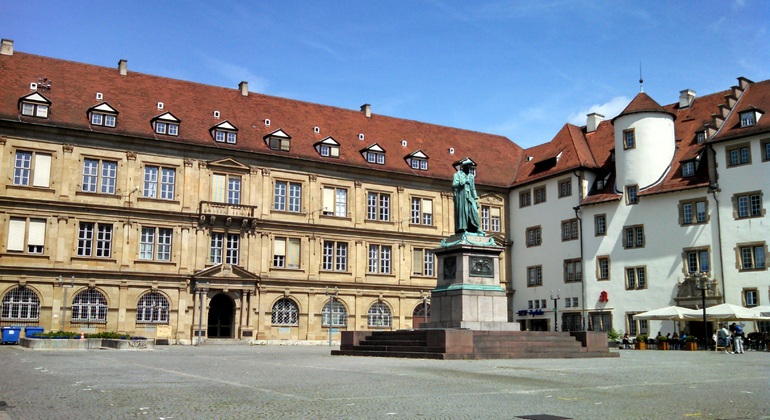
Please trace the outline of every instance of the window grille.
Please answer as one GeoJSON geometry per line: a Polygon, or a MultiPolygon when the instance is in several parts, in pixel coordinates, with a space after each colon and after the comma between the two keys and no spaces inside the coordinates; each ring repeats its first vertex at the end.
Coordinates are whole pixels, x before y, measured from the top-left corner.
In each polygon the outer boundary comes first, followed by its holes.
{"type": "Polygon", "coordinates": [[[85,323],[106,323],[107,319],[107,302],[104,296],[99,291],[93,290],[83,290],[74,297],[72,307],[72,322],[85,323]]]}
{"type": "Polygon", "coordinates": [[[150,292],[141,297],[137,305],[137,313],[136,315],[137,323],[145,323],[168,324],[169,320],[169,302],[160,292],[150,292]]]}
{"type": "Polygon", "coordinates": [[[31,321],[39,319],[40,307],[40,301],[36,294],[30,289],[26,287],[19,287],[7,293],[3,298],[2,305],[1,319],[4,321],[31,321]]]}
{"type": "Polygon", "coordinates": [[[368,327],[391,327],[391,313],[390,309],[386,304],[381,302],[377,302],[372,305],[369,309],[368,314],[368,327]]]}
{"type": "Polygon", "coordinates": [[[329,304],[332,302],[327,302],[324,306],[322,312],[322,324],[325,328],[330,326],[330,318],[332,327],[347,327],[347,319],[348,315],[345,306],[336,299],[332,305],[329,304]]]}
{"type": "Polygon", "coordinates": [[[274,304],[272,312],[272,325],[283,325],[294,326],[298,325],[298,314],[299,312],[298,307],[295,302],[288,298],[284,298],[279,300],[274,304]]]}

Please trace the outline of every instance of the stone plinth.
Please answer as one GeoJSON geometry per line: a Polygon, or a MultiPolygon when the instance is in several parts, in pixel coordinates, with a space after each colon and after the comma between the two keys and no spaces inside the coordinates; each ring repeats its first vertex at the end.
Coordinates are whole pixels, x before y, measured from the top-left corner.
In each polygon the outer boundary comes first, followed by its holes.
{"type": "Polygon", "coordinates": [[[506,293],[500,284],[499,260],[504,248],[495,245],[493,239],[484,235],[458,234],[444,240],[441,247],[433,250],[438,260],[438,275],[437,286],[431,293],[431,323],[421,325],[421,328],[458,328],[489,331],[519,331],[518,324],[508,322],[506,293]]]}

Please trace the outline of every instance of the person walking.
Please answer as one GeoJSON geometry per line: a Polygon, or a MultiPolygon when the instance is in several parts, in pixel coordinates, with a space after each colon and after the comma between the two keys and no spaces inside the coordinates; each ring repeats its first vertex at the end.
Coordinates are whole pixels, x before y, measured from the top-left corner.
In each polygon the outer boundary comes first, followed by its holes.
{"type": "Polygon", "coordinates": [[[743,335],[744,335],[742,327],[740,324],[735,324],[733,335],[733,351],[737,354],[744,354],[743,339],[743,335]]]}

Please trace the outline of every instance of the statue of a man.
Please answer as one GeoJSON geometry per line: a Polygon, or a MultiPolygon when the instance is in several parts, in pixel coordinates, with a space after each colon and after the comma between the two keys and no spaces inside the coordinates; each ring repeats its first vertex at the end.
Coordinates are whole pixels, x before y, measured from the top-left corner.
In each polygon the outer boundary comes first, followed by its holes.
{"type": "Polygon", "coordinates": [[[470,169],[473,164],[468,158],[461,162],[462,168],[455,173],[453,179],[453,183],[455,214],[455,233],[461,233],[466,232],[483,234],[480,222],[478,208],[478,196],[475,188],[474,177],[470,172],[470,169]]]}

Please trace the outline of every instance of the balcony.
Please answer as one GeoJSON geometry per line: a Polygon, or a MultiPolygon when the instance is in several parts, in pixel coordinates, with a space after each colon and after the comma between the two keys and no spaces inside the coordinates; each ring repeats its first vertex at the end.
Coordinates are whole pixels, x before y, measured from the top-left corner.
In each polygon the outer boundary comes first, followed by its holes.
{"type": "Polygon", "coordinates": [[[222,223],[226,226],[230,226],[234,223],[241,225],[242,228],[247,228],[250,224],[253,229],[256,226],[257,206],[253,206],[238,204],[232,204],[220,202],[201,201],[199,205],[199,220],[201,224],[207,223],[213,225],[216,223],[222,223]]]}

